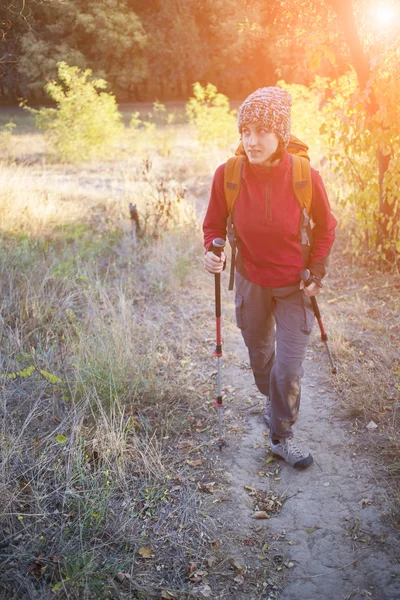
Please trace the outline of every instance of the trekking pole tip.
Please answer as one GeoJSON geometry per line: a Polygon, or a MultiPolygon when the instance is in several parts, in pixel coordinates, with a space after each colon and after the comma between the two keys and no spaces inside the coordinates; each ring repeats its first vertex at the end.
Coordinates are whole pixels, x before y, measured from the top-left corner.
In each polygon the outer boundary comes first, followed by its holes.
{"type": "Polygon", "coordinates": [[[225,446],[227,446],[227,442],[223,439],[221,438],[216,441],[216,445],[218,446],[219,451],[222,451],[222,448],[225,446]]]}

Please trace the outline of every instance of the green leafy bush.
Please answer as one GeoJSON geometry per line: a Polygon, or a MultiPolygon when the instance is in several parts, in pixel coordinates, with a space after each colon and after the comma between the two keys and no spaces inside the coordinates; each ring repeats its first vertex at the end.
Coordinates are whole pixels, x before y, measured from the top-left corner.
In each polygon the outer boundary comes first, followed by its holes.
{"type": "Polygon", "coordinates": [[[298,137],[308,145],[312,164],[316,167],[326,150],[326,141],[320,136],[320,128],[324,119],[323,115],[319,108],[322,96],[322,92],[314,86],[309,87],[299,84],[289,84],[281,80],[276,84],[280,87],[287,90],[292,95],[291,120],[291,130],[294,135],[298,137]]]}
{"type": "Polygon", "coordinates": [[[202,149],[215,148],[226,148],[231,145],[235,144],[238,139],[238,133],[236,121],[236,111],[230,109],[229,99],[224,95],[218,92],[216,87],[209,82],[204,88],[198,81],[193,86],[194,97],[190,98],[186,106],[186,111],[190,124],[194,127],[197,140],[202,149]]]}
{"type": "Polygon", "coordinates": [[[147,113],[147,119],[142,118],[138,111],[132,113],[128,129],[128,133],[133,143],[133,150],[135,154],[143,154],[154,153],[154,151],[161,156],[168,157],[172,155],[177,143],[177,131],[174,125],[176,117],[175,113],[168,113],[165,105],[155,100],[151,111],[147,113]]]}
{"type": "Polygon", "coordinates": [[[398,192],[400,181],[399,159],[400,139],[400,120],[398,108],[400,101],[400,92],[393,74],[393,64],[397,64],[400,56],[399,49],[373,64],[369,87],[360,92],[355,71],[349,72],[329,84],[330,98],[324,108],[324,122],[320,130],[322,135],[326,135],[331,148],[330,157],[332,165],[344,192],[340,200],[342,208],[342,223],[346,225],[352,240],[352,251],[355,256],[362,256],[367,252],[369,257],[391,263],[397,262],[400,252],[399,234],[400,230],[400,204],[398,192]],[[379,180],[379,165],[378,150],[388,162],[380,189],[379,180]],[[371,114],[366,109],[367,101],[373,95],[379,99],[379,108],[371,114]]]}
{"type": "Polygon", "coordinates": [[[78,161],[106,157],[113,151],[123,132],[123,126],[114,95],[98,91],[105,89],[107,85],[106,81],[102,79],[90,79],[92,72],[89,68],[84,71],[75,66],[70,66],[61,61],[58,65],[58,76],[61,82],[50,81],[45,87],[46,92],[57,105],[57,108],[42,108],[38,110],[27,107],[28,111],[35,115],[36,123],[39,128],[43,130],[51,145],[57,158],[67,161],[78,161]]]}

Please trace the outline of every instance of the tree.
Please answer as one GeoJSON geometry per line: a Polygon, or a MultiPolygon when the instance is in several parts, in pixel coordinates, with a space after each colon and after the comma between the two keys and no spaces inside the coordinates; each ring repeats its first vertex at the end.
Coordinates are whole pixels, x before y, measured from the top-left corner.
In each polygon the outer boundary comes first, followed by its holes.
{"type": "Polygon", "coordinates": [[[18,94],[19,79],[17,69],[18,61],[20,54],[20,41],[22,36],[26,31],[31,19],[32,9],[35,5],[35,0],[26,0],[22,3],[17,0],[4,0],[0,6],[0,97],[5,98],[18,94]]]}
{"type": "MultiPolygon", "coordinates": [[[[330,64],[330,84],[325,87],[325,103],[331,103],[338,120],[333,128],[342,145],[337,154],[353,151],[356,159],[369,164],[369,171],[363,170],[367,181],[362,182],[363,192],[368,191],[370,197],[365,207],[373,218],[369,219],[364,238],[383,258],[393,260],[400,251],[399,231],[400,202],[397,191],[400,181],[397,158],[400,147],[400,126],[397,109],[400,98],[400,92],[394,84],[399,67],[399,51],[397,43],[374,44],[373,35],[369,31],[366,16],[371,5],[370,0],[298,0],[294,3],[290,0],[281,0],[276,25],[283,35],[282,43],[290,47],[294,38],[300,40],[305,49],[310,69],[321,75],[321,67],[330,64]],[[372,143],[377,159],[376,167],[377,195],[371,185],[373,161],[370,155],[372,143]],[[347,70],[350,74],[353,69],[356,76],[356,84],[344,76],[347,70]],[[341,94],[344,101],[337,97],[341,94]],[[286,22],[286,33],[283,27],[286,22]]],[[[266,12],[270,10],[270,2],[262,1],[266,12]]],[[[355,170],[355,164],[347,170],[355,170]]],[[[360,171],[356,175],[360,180],[360,171]]]]}
{"type": "Polygon", "coordinates": [[[134,93],[135,87],[147,75],[147,63],[145,52],[147,36],[140,20],[136,14],[129,10],[124,0],[88,0],[56,0],[50,4],[37,6],[33,20],[33,26],[21,37],[21,54],[18,67],[18,72],[25,83],[26,91],[24,95],[33,94],[37,97],[42,96],[45,82],[56,75],[58,62],[65,61],[82,69],[92,68],[97,76],[107,78],[112,89],[122,98],[128,98],[134,93]]]}
{"type": "MultiPolygon", "coordinates": [[[[372,73],[371,68],[372,57],[368,55],[368,51],[362,46],[359,35],[354,14],[354,7],[352,2],[340,0],[328,0],[341,23],[342,31],[350,52],[352,64],[357,75],[360,91],[366,92],[364,109],[371,118],[379,113],[380,105],[371,80],[372,73]]],[[[398,233],[398,226],[396,222],[390,224],[396,216],[398,208],[397,203],[392,201],[390,193],[385,184],[385,175],[388,169],[392,156],[392,149],[387,145],[378,142],[377,150],[379,174],[379,226],[377,238],[377,247],[383,247],[389,229],[394,229],[394,233],[398,233]]],[[[382,130],[390,128],[390,122],[381,123],[382,130]]],[[[367,126],[372,127],[372,123],[367,123],[367,126]]],[[[383,143],[386,136],[382,135],[383,143]]]]}

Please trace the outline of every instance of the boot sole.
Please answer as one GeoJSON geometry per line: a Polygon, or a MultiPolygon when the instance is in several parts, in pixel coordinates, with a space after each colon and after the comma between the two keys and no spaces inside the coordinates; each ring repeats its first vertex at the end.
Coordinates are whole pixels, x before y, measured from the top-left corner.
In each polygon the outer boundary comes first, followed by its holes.
{"type": "Polygon", "coordinates": [[[272,451],[274,458],[285,461],[288,464],[294,468],[298,470],[304,470],[312,465],[313,463],[314,462],[312,456],[311,458],[311,462],[304,464],[295,463],[294,465],[291,465],[285,458],[278,454],[276,454],[272,451]]]}

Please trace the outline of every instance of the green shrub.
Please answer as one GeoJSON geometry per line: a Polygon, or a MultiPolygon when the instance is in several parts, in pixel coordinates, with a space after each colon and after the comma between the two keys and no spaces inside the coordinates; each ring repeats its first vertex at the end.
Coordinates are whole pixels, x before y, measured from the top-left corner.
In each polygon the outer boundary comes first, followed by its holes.
{"type": "Polygon", "coordinates": [[[377,61],[371,73],[370,88],[360,92],[357,77],[355,71],[350,71],[329,84],[327,91],[328,100],[323,109],[324,122],[320,129],[321,135],[325,136],[330,147],[329,159],[343,192],[339,200],[341,208],[341,222],[350,233],[353,255],[359,257],[368,255],[368,259],[382,261],[386,264],[396,263],[399,259],[400,249],[399,235],[400,231],[400,203],[398,191],[400,183],[399,154],[400,144],[400,120],[398,108],[400,100],[400,93],[395,79],[390,75],[393,71],[393,64],[398,64],[400,53],[397,49],[393,56],[388,54],[385,60],[377,61]],[[380,189],[378,151],[387,156],[388,164],[380,189]],[[373,92],[379,100],[379,109],[371,114],[365,107],[369,105],[366,100],[373,92]]]}
{"type": "Polygon", "coordinates": [[[153,103],[152,111],[147,113],[147,119],[141,117],[138,111],[132,113],[129,125],[128,132],[133,143],[133,150],[135,154],[145,154],[149,152],[154,153],[154,151],[161,156],[170,157],[177,144],[177,131],[174,125],[176,116],[172,113],[168,113],[165,105],[157,101],[153,103]]]}
{"type": "Polygon", "coordinates": [[[216,87],[210,83],[203,87],[197,81],[193,86],[194,97],[190,98],[186,106],[186,111],[190,124],[194,127],[197,140],[202,149],[215,148],[226,148],[231,145],[234,145],[238,138],[238,132],[236,122],[236,111],[230,109],[229,99],[224,95],[218,92],[216,87]]]}
{"type": "Polygon", "coordinates": [[[321,137],[320,128],[325,117],[319,107],[324,93],[315,86],[308,87],[300,84],[289,84],[282,80],[276,84],[280,87],[287,90],[292,95],[291,120],[291,132],[305,142],[309,147],[309,152],[312,164],[318,168],[318,163],[327,150],[326,140],[321,137]]]}
{"type": "Polygon", "coordinates": [[[89,68],[82,72],[77,66],[69,66],[64,62],[59,62],[58,67],[58,76],[61,82],[50,81],[45,87],[46,92],[57,105],[57,108],[42,108],[38,110],[27,107],[28,111],[35,115],[36,125],[43,131],[50,142],[57,158],[67,161],[78,161],[106,157],[113,151],[123,132],[123,126],[114,95],[98,91],[106,88],[107,84],[103,79],[89,79],[92,73],[89,68]]]}

